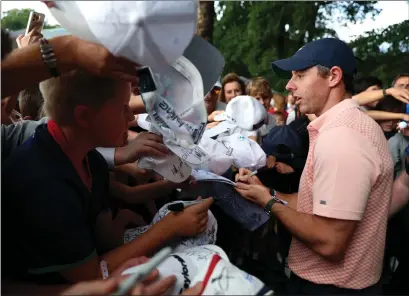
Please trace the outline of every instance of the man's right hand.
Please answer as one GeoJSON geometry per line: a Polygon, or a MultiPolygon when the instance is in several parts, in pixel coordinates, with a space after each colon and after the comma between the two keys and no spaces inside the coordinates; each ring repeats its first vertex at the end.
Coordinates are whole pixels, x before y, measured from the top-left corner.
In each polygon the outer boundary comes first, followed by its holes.
{"type": "Polygon", "coordinates": [[[142,157],[150,156],[153,157],[165,157],[168,153],[168,149],[163,143],[163,138],[160,136],[152,133],[146,132],[141,132],[134,140],[130,141],[127,145],[123,147],[119,147],[115,149],[115,165],[120,165],[128,163],[134,162],[142,157]]]}
{"type": "Polygon", "coordinates": [[[240,167],[238,175],[237,173],[235,177],[235,182],[240,182],[253,185],[263,185],[257,176],[250,176],[252,173],[252,171],[245,168],[241,168],[240,167]]]}
{"type": "Polygon", "coordinates": [[[195,205],[188,207],[181,212],[171,212],[163,219],[164,223],[168,223],[168,225],[172,225],[176,235],[180,237],[190,237],[198,235],[202,233],[206,230],[208,219],[208,211],[210,207],[213,203],[213,198],[206,198],[201,202],[195,205]]]}
{"type": "Polygon", "coordinates": [[[409,91],[405,89],[401,89],[393,87],[386,89],[386,94],[393,96],[396,99],[406,104],[409,104],[409,91]]]}

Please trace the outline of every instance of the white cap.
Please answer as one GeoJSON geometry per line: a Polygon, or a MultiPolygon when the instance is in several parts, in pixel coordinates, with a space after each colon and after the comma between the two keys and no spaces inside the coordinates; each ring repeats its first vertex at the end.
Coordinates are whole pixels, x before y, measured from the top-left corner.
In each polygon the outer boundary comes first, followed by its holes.
{"type": "Polygon", "coordinates": [[[221,136],[214,140],[204,135],[201,140],[200,146],[210,157],[208,161],[200,165],[192,166],[194,170],[205,170],[219,175],[223,175],[232,165],[238,168],[246,168],[252,170],[256,170],[266,165],[266,155],[258,143],[238,133],[235,133],[229,136],[221,136]]]}
{"type": "MultiPolygon", "coordinates": [[[[158,266],[159,275],[159,279],[172,275],[176,276],[176,283],[164,294],[169,295],[178,295],[183,293],[187,289],[194,286],[197,282],[204,282],[206,278],[209,278],[201,295],[265,295],[269,289],[265,289],[265,285],[257,278],[241,270],[230,262],[228,257],[224,251],[219,247],[215,245],[203,245],[179,251],[173,253],[158,266]],[[225,288],[221,292],[220,285],[225,288]],[[220,278],[224,275],[229,278],[220,278]],[[226,283],[227,280],[229,285],[222,285],[226,283]]],[[[129,274],[138,270],[138,266],[125,270],[122,274],[129,274]]]]}
{"type": "Polygon", "coordinates": [[[231,149],[233,158],[233,165],[238,168],[246,168],[253,171],[261,168],[266,165],[266,155],[263,150],[258,143],[238,133],[236,133],[229,136],[223,137],[218,137],[217,141],[223,144],[226,149],[231,149]]]}
{"type": "Polygon", "coordinates": [[[180,183],[188,179],[189,176],[191,175],[192,169],[188,164],[183,161],[176,155],[170,152],[167,156],[163,158],[143,157],[138,162],[138,168],[151,169],[166,179],[172,182],[176,183],[180,183]]]}
{"type": "MultiPolygon", "coordinates": [[[[222,134],[226,134],[229,135],[233,134],[235,130],[239,129],[237,126],[227,121],[223,121],[211,128],[207,128],[204,133],[203,136],[204,137],[213,138],[222,134]]],[[[214,116],[217,117],[218,115],[214,116]]]]}
{"type": "Polygon", "coordinates": [[[187,289],[193,286],[200,281],[197,277],[207,266],[213,255],[217,254],[228,261],[228,257],[224,251],[219,247],[215,245],[202,245],[204,246],[199,246],[173,253],[163,262],[157,267],[159,274],[159,278],[164,278],[172,275],[176,276],[176,283],[164,295],[178,295],[187,289]]]}
{"type": "Polygon", "coordinates": [[[209,155],[209,159],[207,162],[197,165],[191,166],[196,170],[203,170],[208,171],[214,173],[218,175],[223,175],[233,165],[234,159],[233,154],[232,156],[233,149],[229,149],[219,142],[210,138],[203,136],[199,144],[199,146],[209,155]]]}
{"type": "Polygon", "coordinates": [[[49,8],[52,14],[62,27],[71,33],[85,40],[102,44],[114,55],[125,57],[139,64],[149,66],[155,70],[160,70],[180,57],[196,32],[197,22],[198,1],[189,1],[68,1],[56,1],[57,8],[49,8]]]}
{"type": "Polygon", "coordinates": [[[228,122],[246,130],[254,130],[259,128],[254,128],[266,119],[267,113],[263,105],[259,101],[254,98],[250,96],[242,95],[244,96],[238,96],[234,98],[227,104],[225,112],[215,117],[215,121],[228,121],[228,122]]]}
{"type": "Polygon", "coordinates": [[[153,92],[142,93],[141,95],[151,122],[156,131],[163,135],[165,145],[172,151],[188,163],[194,165],[206,162],[210,157],[197,145],[202,137],[207,121],[207,113],[204,101],[205,94],[212,89],[214,83],[218,78],[224,66],[224,59],[219,51],[203,39],[199,37],[195,37],[184,53],[184,55],[171,64],[166,71],[159,73],[154,73],[154,78],[157,90],[153,92]]]}
{"type": "MultiPolygon", "coordinates": [[[[216,242],[218,226],[216,219],[210,210],[207,210],[208,218],[205,231],[195,236],[184,237],[179,239],[176,239],[169,243],[170,247],[176,252],[180,252],[198,246],[210,244],[215,244],[216,242]]],[[[177,201],[165,204],[155,215],[152,221],[149,225],[128,229],[125,231],[124,238],[124,242],[128,243],[132,241],[150,229],[153,225],[157,223],[170,213],[168,206],[177,203],[183,203],[185,208],[196,204],[204,201],[205,199],[200,200],[182,201],[177,201]]]]}
{"type": "Polygon", "coordinates": [[[240,269],[227,260],[216,253],[207,263],[205,268],[202,268],[200,273],[193,279],[193,283],[204,281],[204,288],[201,295],[272,295],[273,291],[264,285],[265,284],[257,278],[240,269]]]}

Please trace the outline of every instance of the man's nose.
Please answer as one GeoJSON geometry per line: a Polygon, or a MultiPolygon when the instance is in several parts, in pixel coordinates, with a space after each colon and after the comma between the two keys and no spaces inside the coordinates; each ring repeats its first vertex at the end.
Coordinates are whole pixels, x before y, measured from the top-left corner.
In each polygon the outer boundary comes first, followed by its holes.
{"type": "Polygon", "coordinates": [[[292,80],[292,77],[288,82],[286,86],[286,90],[290,91],[288,92],[293,92],[295,89],[296,91],[296,87],[292,80]]]}

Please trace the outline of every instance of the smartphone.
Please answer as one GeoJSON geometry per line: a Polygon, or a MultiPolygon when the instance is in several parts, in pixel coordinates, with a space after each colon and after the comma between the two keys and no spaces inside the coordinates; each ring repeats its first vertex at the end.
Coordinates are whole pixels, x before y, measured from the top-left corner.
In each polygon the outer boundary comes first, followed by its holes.
{"type": "Polygon", "coordinates": [[[154,80],[153,75],[149,67],[144,67],[137,70],[139,81],[139,91],[141,94],[144,93],[152,92],[156,91],[157,88],[154,80]]]}
{"type": "Polygon", "coordinates": [[[40,34],[42,30],[43,30],[45,18],[45,16],[44,14],[33,11],[31,11],[29,17],[29,18],[26,29],[25,35],[26,35],[31,31],[34,29],[36,29],[40,34]]]}

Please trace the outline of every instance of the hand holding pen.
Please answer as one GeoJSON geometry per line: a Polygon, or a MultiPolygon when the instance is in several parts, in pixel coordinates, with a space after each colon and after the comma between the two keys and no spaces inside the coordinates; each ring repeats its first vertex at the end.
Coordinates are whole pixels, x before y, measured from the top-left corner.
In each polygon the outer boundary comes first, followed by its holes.
{"type": "Polygon", "coordinates": [[[257,174],[257,170],[253,172],[253,171],[244,168],[240,168],[238,174],[236,174],[235,179],[235,181],[252,185],[262,185],[261,181],[259,179],[256,175],[257,174]]]}
{"type": "Polygon", "coordinates": [[[171,212],[162,220],[166,220],[169,225],[175,230],[175,234],[180,237],[188,237],[195,236],[205,231],[207,226],[208,218],[208,211],[213,202],[213,198],[208,198],[204,199],[199,199],[196,201],[192,202],[189,206],[182,203],[176,203],[179,204],[170,208],[171,212]]]}

